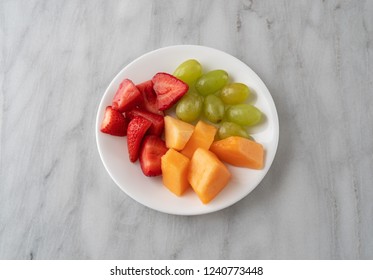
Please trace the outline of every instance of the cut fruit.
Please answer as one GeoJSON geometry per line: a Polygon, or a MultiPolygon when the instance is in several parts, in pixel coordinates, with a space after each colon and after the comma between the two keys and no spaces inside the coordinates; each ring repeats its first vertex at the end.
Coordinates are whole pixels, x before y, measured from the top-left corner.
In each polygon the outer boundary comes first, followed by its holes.
{"type": "Polygon", "coordinates": [[[157,176],[162,174],[161,163],[161,158],[168,150],[166,146],[164,141],[159,137],[154,135],[149,135],[144,137],[141,148],[139,159],[141,168],[145,176],[157,176]]]}
{"type": "Polygon", "coordinates": [[[131,80],[127,79],[126,79],[124,80],[123,80],[118,89],[113,99],[112,104],[112,108],[122,113],[129,110],[133,108],[140,103],[142,99],[142,95],[138,89],[131,80]]]}
{"type": "Polygon", "coordinates": [[[136,116],[129,122],[127,130],[127,144],[129,156],[129,158],[131,162],[135,162],[138,158],[141,143],[144,136],[147,131],[150,127],[152,123],[148,120],[142,117],[138,116],[136,116]]]}
{"type": "Polygon", "coordinates": [[[218,156],[221,160],[238,167],[245,167],[255,169],[262,169],[264,165],[264,150],[261,144],[242,137],[236,136],[232,136],[222,140],[216,141],[211,145],[210,150],[218,156]]]}
{"type": "Polygon", "coordinates": [[[100,130],[104,133],[116,136],[125,136],[127,131],[128,121],[124,116],[123,114],[115,110],[110,106],[107,106],[105,111],[104,118],[101,124],[100,130]]]}
{"type": "Polygon", "coordinates": [[[153,84],[153,88],[157,96],[157,101],[158,109],[162,111],[169,109],[173,105],[188,91],[189,87],[186,83],[169,74],[165,73],[157,73],[152,79],[153,84]]]}
{"type": "Polygon", "coordinates": [[[152,124],[148,131],[148,134],[155,135],[159,136],[162,135],[164,128],[164,117],[161,115],[152,113],[142,109],[138,109],[136,108],[126,113],[126,115],[129,119],[133,119],[136,116],[140,116],[145,118],[149,120],[152,124]]]}
{"type": "Polygon", "coordinates": [[[163,115],[163,111],[158,110],[157,100],[157,96],[153,88],[153,84],[152,80],[148,80],[148,81],[142,83],[135,86],[138,88],[142,95],[143,100],[142,101],[140,105],[140,107],[145,109],[150,112],[157,114],[163,115]]]}
{"type": "Polygon", "coordinates": [[[189,158],[190,158],[194,155],[193,154],[197,148],[202,148],[208,150],[213,142],[217,129],[216,127],[208,124],[202,121],[199,121],[195,127],[193,132],[189,140],[186,144],[184,148],[181,152],[183,154],[189,158]]]}
{"type": "Polygon", "coordinates": [[[213,199],[218,195],[227,184],[232,176],[226,166],[219,160],[215,154],[207,150],[202,148],[198,148],[194,153],[189,165],[188,175],[187,177],[189,182],[194,190],[197,194],[201,201],[205,204],[209,203],[213,199]]]}
{"type": "Polygon", "coordinates": [[[173,149],[169,149],[162,157],[161,160],[162,176],[163,184],[173,193],[178,196],[181,196],[190,185],[187,179],[188,170],[190,159],[173,149]]]}
{"type": "Polygon", "coordinates": [[[194,130],[194,126],[190,124],[172,117],[170,116],[166,116],[164,117],[165,127],[165,137],[166,145],[168,148],[172,148],[179,151],[183,149],[190,138],[194,130]]]}

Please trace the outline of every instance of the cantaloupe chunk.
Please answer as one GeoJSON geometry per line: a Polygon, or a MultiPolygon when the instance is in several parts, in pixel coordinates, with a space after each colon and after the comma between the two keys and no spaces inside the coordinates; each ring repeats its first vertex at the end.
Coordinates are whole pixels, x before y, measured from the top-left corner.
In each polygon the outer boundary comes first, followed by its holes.
{"type": "Polygon", "coordinates": [[[184,148],[181,152],[186,156],[190,158],[194,155],[193,154],[197,148],[202,148],[207,150],[209,149],[211,144],[213,143],[215,135],[217,131],[217,128],[202,121],[199,121],[196,125],[192,134],[189,140],[186,144],[184,148]]]}
{"type": "Polygon", "coordinates": [[[190,124],[170,116],[166,116],[164,117],[165,127],[165,139],[166,145],[168,148],[172,148],[179,151],[182,150],[190,138],[194,130],[194,126],[190,124]]]}
{"type": "Polygon", "coordinates": [[[231,175],[229,171],[225,165],[212,152],[202,148],[197,148],[192,157],[189,165],[188,176],[188,180],[190,184],[194,190],[197,194],[200,200],[205,204],[209,203],[213,199],[219,194],[222,189],[226,186],[230,179],[231,175]]]}
{"type": "Polygon", "coordinates": [[[219,159],[235,166],[252,168],[253,169],[262,169],[264,165],[264,149],[261,144],[242,137],[236,136],[232,136],[222,140],[216,141],[211,145],[210,150],[217,155],[219,159]]]}
{"type": "Polygon", "coordinates": [[[190,160],[185,156],[173,149],[169,149],[161,158],[161,162],[162,176],[163,184],[172,192],[177,196],[181,196],[190,185],[187,179],[188,168],[190,160]]]}

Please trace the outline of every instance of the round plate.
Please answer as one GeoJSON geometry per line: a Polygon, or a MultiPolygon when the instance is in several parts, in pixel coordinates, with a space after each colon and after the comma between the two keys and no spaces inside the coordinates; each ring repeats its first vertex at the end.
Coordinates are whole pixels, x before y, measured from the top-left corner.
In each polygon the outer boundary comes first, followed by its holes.
{"type": "Polygon", "coordinates": [[[195,215],[208,213],[220,210],[233,204],[245,197],[260,183],[268,171],[274,159],[278,144],[279,132],[278,116],[274,102],[267,88],[260,78],[246,65],[235,57],[221,51],[207,47],[192,45],[180,45],[162,48],[148,53],[138,58],[124,68],[113,80],[105,92],[98,109],[96,124],[96,137],[99,153],[106,169],[117,185],[128,195],[143,205],[165,213],[181,215],[195,215]],[[265,117],[263,122],[250,131],[255,140],[263,145],[265,149],[265,164],[263,170],[254,170],[227,165],[232,174],[231,180],[218,196],[207,205],[202,204],[193,190],[189,190],[181,197],[176,196],[163,186],[161,176],[155,177],[147,177],[143,175],[138,160],[135,164],[129,161],[127,149],[127,137],[117,137],[105,134],[100,132],[100,125],[104,116],[105,107],[111,104],[114,95],[121,81],[126,78],[130,79],[136,84],[149,80],[158,72],[172,73],[181,62],[192,58],[198,60],[201,64],[205,72],[215,69],[225,69],[230,76],[232,82],[242,82],[249,86],[254,95],[248,102],[253,104],[261,110],[265,117]]]}

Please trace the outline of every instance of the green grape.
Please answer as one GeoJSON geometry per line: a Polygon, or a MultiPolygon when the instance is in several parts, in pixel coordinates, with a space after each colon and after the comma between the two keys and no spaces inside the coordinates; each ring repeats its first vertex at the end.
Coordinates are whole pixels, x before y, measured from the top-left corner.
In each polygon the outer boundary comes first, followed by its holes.
{"type": "Polygon", "coordinates": [[[221,98],[221,90],[219,90],[215,92],[212,94],[218,97],[221,98]]]}
{"type": "Polygon", "coordinates": [[[244,126],[252,126],[260,122],[261,118],[261,111],[254,106],[249,104],[239,104],[237,105],[233,105],[228,108],[226,112],[226,117],[228,121],[244,126]]]}
{"type": "Polygon", "coordinates": [[[182,99],[177,103],[176,110],[176,114],[178,118],[186,122],[193,122],[199,117],[202,110],[203,104],[203,97],[195,93],[189,93],[182,97],[182,99]]]}
{"type": "Polygon", "coordinates": [[[214,95],[207,95],[209,96],[205,97],[204,105],[203,109],[205,117],[210,121],[214,123],[218,123],[223,120],[224,114],[224,105],[221,99],[218,97],[214,95]]]}
{"type": "Polygon", "coordinates": [[[222,122],[218,130],[218,135],[220,139],[224,139],[231,136],[238,136],[246,138],[250,138],[250,137],[246,130],[239,125],[235,123],[231,122],[222,122]]]}
{"type": "Polygon", "coordinates": [[[201,76],[197,81],[195,85],[196,90],[202,95],[205,96],[209,95],[214,93],[225,86],[228,82],[229,77],[227,72],[223,70],[213,70],[201,76]]]}
{"type": "Polygon", "coordinates": [[[242,103],[247,99],[250,94],[250,90],[249,89],[245,84],[239,83],[233,83],[228,85],[223,88],[220,94],[221,98],[224,103],[233,105],[234,104],[238,104],[242,103]]]}
{"type": "Polygon", "coordinates": [[[180,64],[176,69],[173,74],[174,76],[188,84],[189,86],[193,86],[195,84],[196,80],[202,76],[202,67],[200,63],[197,60],[193,59],[189,59],[180,64]]]}

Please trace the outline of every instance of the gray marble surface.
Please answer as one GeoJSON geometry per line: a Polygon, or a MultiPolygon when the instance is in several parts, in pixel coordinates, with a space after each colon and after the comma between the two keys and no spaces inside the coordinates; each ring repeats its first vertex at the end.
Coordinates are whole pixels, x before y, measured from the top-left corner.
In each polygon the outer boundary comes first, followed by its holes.
{"type": "Polygon", "coordinates": [[[237,1],[169,1],[46,1],[36,0],[26,1],[0,0],[0,259],[373,259],[373,1],[237,1]],[[242,201],[222,211],[200,216],[186,217],[163,214],[142,206],[123,193],[110,178],[100,160],[95,141],[94,126],[99,101],[112,78],[129,62],[148,51],[175,44],[194,44],[210,46],[232,54],[246,63],[264,80],[276,103],[280,121],[280,140],[277,155],[269,173],[258,187],[242,201]]]}

